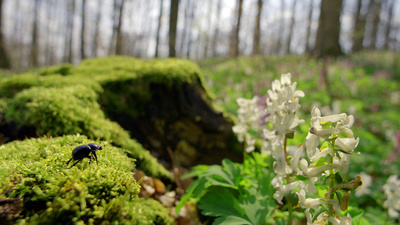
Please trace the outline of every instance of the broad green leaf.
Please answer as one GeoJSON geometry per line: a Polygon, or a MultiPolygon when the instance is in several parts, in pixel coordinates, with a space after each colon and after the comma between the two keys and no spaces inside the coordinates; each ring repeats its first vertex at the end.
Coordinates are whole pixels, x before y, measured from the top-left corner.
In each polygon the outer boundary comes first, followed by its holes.
{"type": "Polygon", "coordinates": [[[270,211],[267,199],[263,196],[254,188],[250,188],[246,190],[243,190],[247,193],[241,198],[240,199],[240,205],[245,212],[247,217],[252,223],[253,224],[260,224],[264,222],[267,216],[270,212],[270,211]]]}
{"type": "Polygon", "coordinates": [[[182,196],[180,200],[178,205],[176,207],[176,213],[178,214],[180,210],[183,206],[189,199],[193,197],[195,198],[200,196],[200,195],[207,185],[207,180],[203,178],[199,179],[198,179],[193,182],[186,191],[185,195],[182,196]]]}
{"type": "Polygon", "coordinates": [[[198,208],[202,210],[202,214],[207,215],[205,216],[222,217],[233,216],[240,217],[246,219],[243,215],[244,213],[240,207],[238,201],[234,195],[231,189],[220,187],[210,187],[207,191],[205,195],[199,200],[198,208]]]}
{"type": "Polygon", "coordinates": [[[249,224],[251,225],[252,223],[246,219],[245,218],[232,215],[228,215],[230,216],[216,218],[213,223],[213,225],[245,225],[249,224]]]}

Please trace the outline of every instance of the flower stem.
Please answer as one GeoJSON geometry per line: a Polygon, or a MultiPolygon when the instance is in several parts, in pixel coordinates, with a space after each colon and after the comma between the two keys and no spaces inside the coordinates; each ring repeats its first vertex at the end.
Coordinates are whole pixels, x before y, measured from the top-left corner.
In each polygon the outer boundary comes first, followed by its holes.
{"type": "MultiPolygon", "coordinates": [[[[292,219],[293,215],[291,214],[293,214],[293,210],[292,203],[288,201],[288,214],[289,212],[288,219],[288,225],[292,225],[293,223],[292,219]]],[[[287,155],[287,137],[285,137],[284,142],[284,153],[286,161],[286,164],[289,165],[289,161],[287,155]]],[[[286,174],[287,185],[288,184],[290,183],[290,174],[286,174]]]]}

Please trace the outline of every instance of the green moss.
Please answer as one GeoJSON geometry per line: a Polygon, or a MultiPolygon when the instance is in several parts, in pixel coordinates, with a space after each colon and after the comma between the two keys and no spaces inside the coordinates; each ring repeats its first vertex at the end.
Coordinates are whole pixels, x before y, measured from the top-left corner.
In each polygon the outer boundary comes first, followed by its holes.
{"type": "Polygon", "coordinates": [[[0,157],[2,164],[0,171],[1,193],[8,198],[21,198],[23,202],[23,210],[19,224],[57,224],[61,223],[74,224],[172,224],[172,218],[168,217],[168,212],[159,202],[137,198],[140,187],[133,178],[132,170],[134,167],[133,160],[127,157],[122,149],[114,147],[106,143],[100,143],[104,149],[97,152],[99,164],[88,164],[88,158],[84,160],[71,169],[67,169],[66,162],[70,159],[72,150],[77,146],[93,142],[84,136],[75,135],[46,139],[29,139],[22,141],[15,141],[1,146],[0,157]]]}
{"type": "Polygon", "coordinates": [[[80,84],[72,86],[68,86],[60,88],[35,87],[23,90],[17,94],[10,101],[5,114],[7,120],[15,122],[20,127],[25,126],[34,127],[39,134],[46,135],[57,136],[67,134],[84,134],[90,138],[104,140],[112,142],[116,145],[129,150],[129,155],[138,159],[138,167],[151,175],[163,178],[170,178],[170,174],[152,157],[148,151],[135,141],[130,139],[128,132],[123,129],[120,125],[107,119],[100,107],[97,101],[98,95],[93,89],[89,89],[83,85],[80,84]]]}

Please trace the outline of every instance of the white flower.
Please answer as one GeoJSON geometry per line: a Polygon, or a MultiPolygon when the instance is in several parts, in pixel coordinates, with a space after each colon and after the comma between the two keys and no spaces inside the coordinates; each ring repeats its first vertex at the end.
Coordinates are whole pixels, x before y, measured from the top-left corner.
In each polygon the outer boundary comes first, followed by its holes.
{"type": "Polygon", "coordinates": [[[335,142],[335,145],[340,149],[348,153],[354,152],[352,151],[358,146],[359,142],[359,138],[356,139],[352,138],[337,138],[335,142]]]}
{"type": "Polygon", "coordinates": [[[276,190],[275,195],[274,193],[274,198],[278,203],[283,204],[282,201],[283,198],[285,194],[289,193],[293,190],[299,186],[302,188],[304,188],[304,182],[302,181],[297,181],[290,183],[286,185],[283,184],[283,177],[279,177],[277,176],[272,180],[272,184],[276,190]]]}
{"type": "Polygon", "coordinates": [[[399,188],[400,184],[400,180],[398,180],[397,175],[393,175],[389,177],[387,182],[383,187],[386,197],[387,195],[387,200],[383,203],[384,207],[388,208],[388,212],[391,217],[395,218],[400,216],[400,190],[399,188]]]}
{"type": "Polygon", "coordinates": [[[368,188],[371,186],[372,182],[372,177],[370,175],[363,172],[360,173],[360,174],[362,182],[362,186],[361,186],[356,189],[355,190],[355,196],[358,197],[362,196],[363,195],[367,195],[371,193],[371,190],[368,188]]]}
{"type": "Polygon", "coordinates": [[[306,198],[306,194],[304,190],[300,190],[297,194],[299,198],[299,201],[300,205],[307,207],[305,208],[310,208],[317,209],[320,205],[324,204],[328,204],[337,205],[337,202],[331,199],[319,198],[314,199],[310,198],[306,198]]]}

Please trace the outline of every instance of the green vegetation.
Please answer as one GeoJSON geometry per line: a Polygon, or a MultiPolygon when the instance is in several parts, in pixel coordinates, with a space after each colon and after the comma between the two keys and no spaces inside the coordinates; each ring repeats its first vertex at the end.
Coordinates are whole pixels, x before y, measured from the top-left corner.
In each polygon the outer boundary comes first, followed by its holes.
{"type": "Polygon", "coordinates": [[[8,198],[20,198],[23,202],[23,210],[17,224],[54,224],[62,222],[69,224],[171,224],[173,219],[169,217],[169,213],[160,203],[153,200],[138,199],[137,195],[140,188],[133,177],[134,161],[126,156],[123,149],[117,148],[102,141],[103,150],[98,152],[98,166],[93,162],[90,166],[86,158],[71,169],[67,169],[66,161],[70,159],[72,150],[79,145],[96,142],[80,135],[71,135],[54,138],[27,139],[22,141],[15,141],[1,146],[0,157],[2,163],[0,173],[1,194],[8,198]]]}
{"type": "MultiPolygon", "coordinates": [[[[386,52],[365,52],[336,60],[318,61],[300,56],[262,57],[253,57],[232,59],[208,60],[199,62],[211,91],[217,96],[216,103],[228,112],[234,114],[238,108],[236,99],[242,97],[249,99],[255,95],[264,96],[271,87],[271,82],[284,73],[289,73],[293,74],[292,81],[297,81],[297,89],[305,91],[305,97],[300,100],[301,108],[299,117],[308,119],[313,106],[318,106],[325,115],[344,112],[355,117],[354,136],[360,138],[360,142],[351,158],[349,177],[353,178],[362,172],[372,176],[373,182],[369,188],[371,192],[358,198],[351,194],[349,208],[357,217],[353,222],[357,224],[380,224],[386,220],[389,224],[397,222],[387,218],[387,210],[384,206],[385,197],[381,190],[390,175],[400,174],[400,164],[389,160],[398,155],[395,150],[398,140],[394,137],[400,128],[400,122],[397,117],[400,110],[399,53],[386,52]]],[[[306,123],[298,128],[294,139],[289,140],[289,145],[301,144],[308,132],[310,121],[306,119],[306,123]]],[[[209,189],[206,191],[195,195],[200,206],[205,200],[200,196],[207,195],[209,189]]],[[[209,173],[210,180],[218,174],[209,173]]],[[[220,168],[227,173],[227,168],[220,168]]],[[[237,184],[234,189],[241,188],[237,184]]],[[[206,209],[205,214],[210,214],[206,209]]],[[[216,217],[221,215],[212,215],[216,217]]]]}

